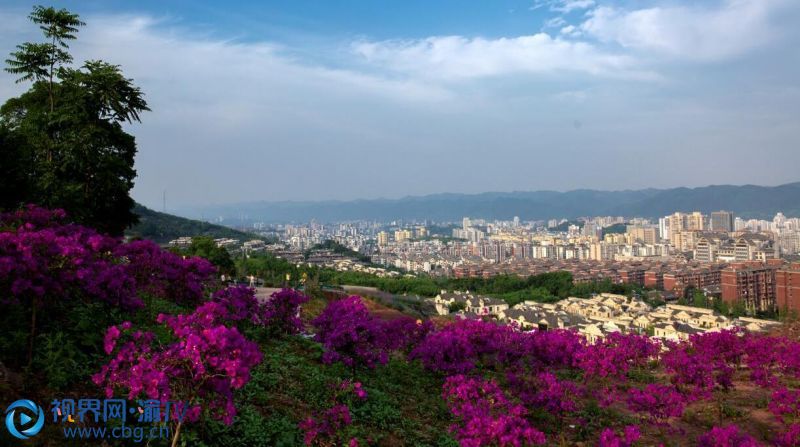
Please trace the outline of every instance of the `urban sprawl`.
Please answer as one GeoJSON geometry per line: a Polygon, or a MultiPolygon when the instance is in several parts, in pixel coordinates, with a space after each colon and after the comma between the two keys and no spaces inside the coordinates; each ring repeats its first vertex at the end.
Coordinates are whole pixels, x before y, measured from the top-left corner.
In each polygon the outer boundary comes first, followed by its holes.
{"type": "MultiPolygon", "coordinates": [[[[517,217],[507,221],[464,218],[461,222],[399,221],[385,223],[362,221],[333,223],[275,224],[253,223],[250,232],[277,238],[278,243],[268,244],[258,240],[242,242],[231,239],[216,240],[219,245],[244,254],[266,251],[289,261],[387,276],[422,274],[460,278],[488,278],[503,274],[526,276],[558,271],[570,271],[574,282],[608,281],[618,284],[634,284],[661,292],[661,297],[674,307],[655,312],[689,312],[674,308],[676,301],[690,293],[701,293],[708,299],[741,306],[750,313],[798,312],[800,304],[800,218],[778,214],[771,220],[743,219],[726,210],[707,214],[677,212],[654,221],[642,218],[596,217],[571,220],[522,221],[517,217]],[[361,255],[359,260],[345,253],[311,249],[329,239],[361,255]],[[363,262],[366,255],[372,262],[363,262]]],[[[563,326],[586,325],[594,313],[569,312],[570,303],[539,305],[528,302],[492,314],[503,319],[519,320],[523,315],[529,325],[552,320],[563,326]],[[533,321],[526,319],[535,314],[544,316],[533,321]],[[557,316],[573,315],[565,320],[557,316]]],[[[668,330],[658,326],[685,327],[719,328],[734,323],[706,321],[699,327],[694,314],[676,319],[654,317],[644,326],[668,330]]],[[[638,304],[610,304],[615,298],[606,296],[601,307],[615,309],[618,314],[605,316],[617,327],[642,316],[638,304]],[[637,309],[619,322],[621,307],[637,309]]],[[[180,238],[171,245],[189,244],[191,238],[180,238]]],[[[704,315],[709,311],[692,308],[704,315]]]]}

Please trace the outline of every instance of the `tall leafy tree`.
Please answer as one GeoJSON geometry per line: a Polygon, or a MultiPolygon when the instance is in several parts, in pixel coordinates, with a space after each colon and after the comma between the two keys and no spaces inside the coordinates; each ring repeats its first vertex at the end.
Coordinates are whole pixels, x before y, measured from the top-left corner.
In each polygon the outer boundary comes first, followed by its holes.
{"type": "Polygon", "coordinates": [[[0,206],[8,208],[27,203],[36,203],[49,207],[63,208],[77,221],[112,234],[120,234],[137,219],[132,210],[134,203],[129,194],[135,177],[134,162],[136,146],[134,137],[124,131],[122,124],[140,121],[140,113],[149,110],[143,94],[131,79],[125,77],[119,66],[91,59],[75,69],[67,42],[76,39],[79,27],[84,25],[79,16],[64,9],[36,6],[28,18],[42,30],[46,43],[21,43],[7,61],[6,71],[19,76],[17,82],[32,82],[31,88],[19,97],[8,100],[0,109],[0,150],[11,163],[0,165],[0,177],[14,179],[0,182],[0,206]]]}
{"type": "Polygon", "coordinates": [[[228,251],[224,248],[218,246],[212,237],[203,236],[199,236],[193,238],[190,246],[184,249],[176,250],[177,253],[190,256],[198,256],[206,259],[219,269],[222,274],[235,274],[235,264],[228,251]]]}

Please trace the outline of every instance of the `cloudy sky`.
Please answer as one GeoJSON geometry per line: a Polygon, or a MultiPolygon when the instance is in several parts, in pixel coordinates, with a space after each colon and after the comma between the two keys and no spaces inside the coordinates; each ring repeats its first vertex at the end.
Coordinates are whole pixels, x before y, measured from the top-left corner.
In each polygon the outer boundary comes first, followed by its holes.
{"type": "MultiPolygon", "coordinates": [[[[162,191],[167,190],[168,208],[256,200],[303,200],[397,197],[435,193],[589,188],[616,189],[750,183],[772,185],[800,180],[800,0],[492,0],[314,1],[302,0],[233,2],[191,1],[91,1],[54,3],[79,13],[88,24],[72,47],[77,59],[96,58],[116,63],[143,88],[153,111],[130,129],[139,142],[135,199],[160,209],[162,191]]],[[[7,54],[21,41],[37,38],[36,28],[25,20],[32,3],[10,0],[0,6],[0,53],[7,54]]],[[[26,86],[0,74],[0,101],[20,93],[26,86]]]]}

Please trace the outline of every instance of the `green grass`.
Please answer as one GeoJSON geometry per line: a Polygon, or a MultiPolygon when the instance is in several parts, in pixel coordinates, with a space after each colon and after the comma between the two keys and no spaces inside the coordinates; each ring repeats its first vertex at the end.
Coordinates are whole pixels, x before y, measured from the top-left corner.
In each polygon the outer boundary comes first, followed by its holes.
{"type": "MultiPolygon", "coordinates": [[[[303,433],[299,430],[297,424],[314,413],[330,407],[333,385],[352,376],[351,370],[340,365],[324,365],[321,361],[322,350],[318,344],[300,337],[286,337],[262,342],[264,360],[252,373],[252,379],[237,395],[237,406],[239,413],[235,422],[230,428],[214,421],[189,429],[183,440],[188,445],[222,445],[227,447],[301,445],[303,433]]],[[[355,380],[361,381],[369,396],[366,400],[351,405],[353,424],[342,431],[342,438],[358,437],[363,445],[408,446],[453,446],[457,445],[447,432],[447,428],[452,422],[441,396],[442,379],[426,371],[416,362],[410,363],[400,359],[393,359],[386,365],[373,370],[357,369],[355,380]]]]}

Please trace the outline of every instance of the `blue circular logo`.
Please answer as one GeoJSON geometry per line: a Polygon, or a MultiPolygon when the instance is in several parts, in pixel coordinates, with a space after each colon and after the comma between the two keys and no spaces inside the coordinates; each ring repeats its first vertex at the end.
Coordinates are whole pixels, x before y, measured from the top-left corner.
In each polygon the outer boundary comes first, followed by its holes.
{"type": "Polygon", "coordinates": [[[14,437],[24,440],[36,435],[43,428],[45,417],[43,409],[31,400],[22,399],[14,402],[6,409],[6,417],[5,421],[7,429],[14,437]],[[19,412],[19,418],[15,417],[19,412]],[[28,410],[25,412],[20,410],[28,410]]]}

